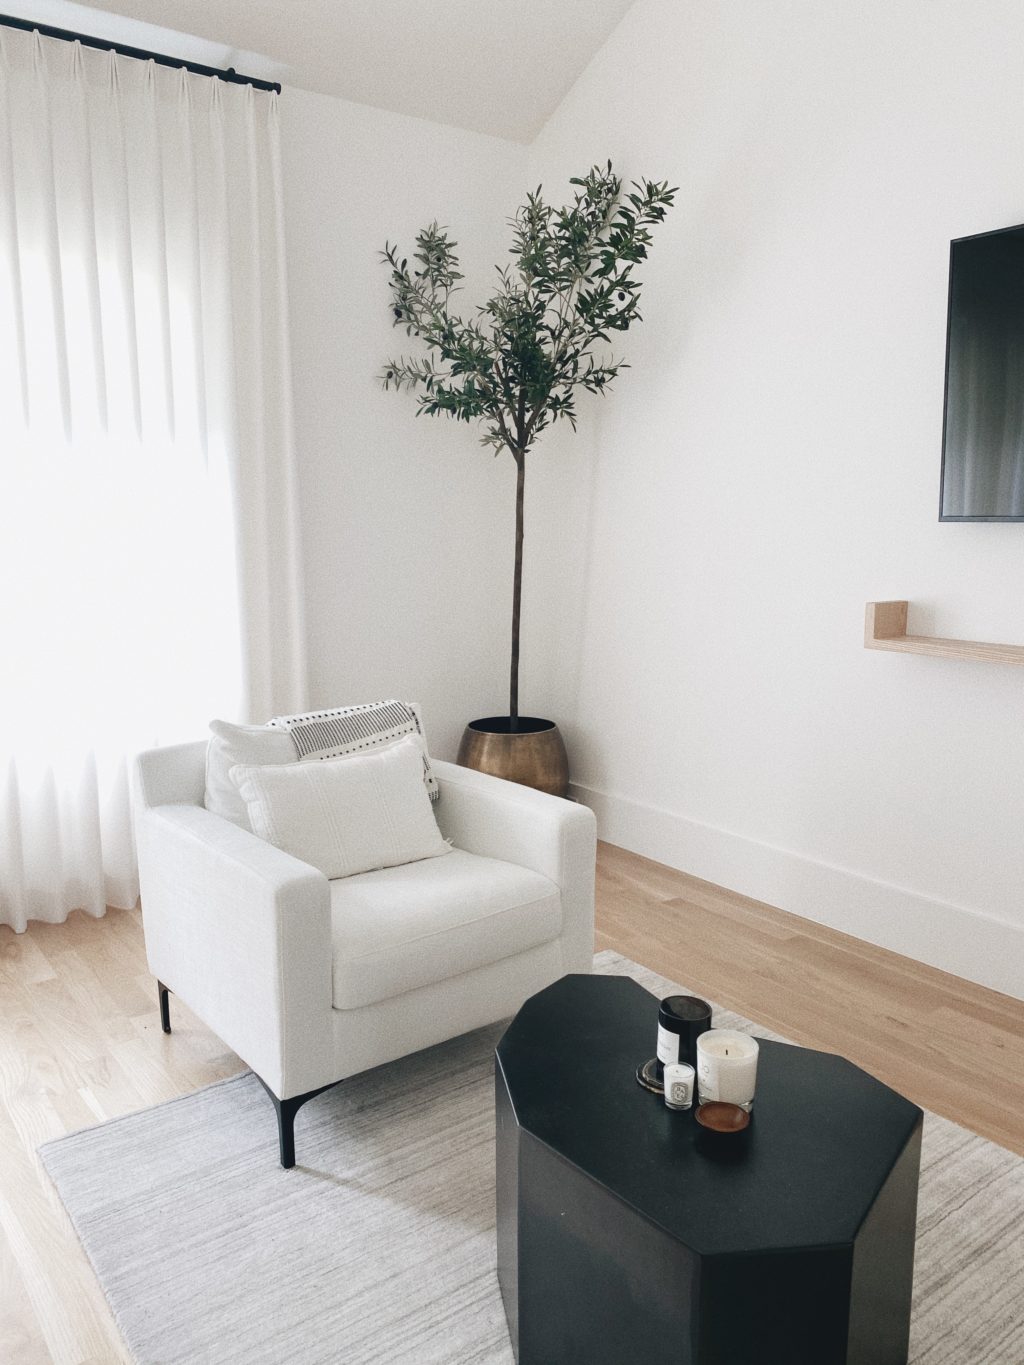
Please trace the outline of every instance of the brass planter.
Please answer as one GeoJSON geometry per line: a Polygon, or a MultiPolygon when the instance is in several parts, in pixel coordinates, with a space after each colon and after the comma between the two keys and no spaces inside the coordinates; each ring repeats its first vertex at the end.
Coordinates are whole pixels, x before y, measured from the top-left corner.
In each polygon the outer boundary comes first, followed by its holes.
{"type": "Polygon", "coordinates": [[[515,732],[507,715],[474,720],[467,725],[460,744],[457,759],[458,764],[563,797],[567,794],[569,775],[567,753],[560,733],[554,722],[540,718],[519,716],[515,732]]]}

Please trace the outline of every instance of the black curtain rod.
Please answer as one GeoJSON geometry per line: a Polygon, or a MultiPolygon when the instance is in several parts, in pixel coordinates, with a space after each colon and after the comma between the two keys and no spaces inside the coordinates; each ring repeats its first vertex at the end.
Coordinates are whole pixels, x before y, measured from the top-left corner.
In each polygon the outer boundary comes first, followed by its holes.
{"type": "Polygon", "coordinates": [[[192,73],[215,78],[231,83],[249,85],[260,90],[277,93],[281,91],[281,84],[239,74],[233,69],[221,70],[166,55],[132,47],[112,41],[74,32],[11,16],[0,15],[0,25],[28,32],[37,31],[44,36],[64,41],[76,42],[101,51],[111,50],[123,56],[145,61],[153,61],[162,66],[185,69],[192,73]]]}

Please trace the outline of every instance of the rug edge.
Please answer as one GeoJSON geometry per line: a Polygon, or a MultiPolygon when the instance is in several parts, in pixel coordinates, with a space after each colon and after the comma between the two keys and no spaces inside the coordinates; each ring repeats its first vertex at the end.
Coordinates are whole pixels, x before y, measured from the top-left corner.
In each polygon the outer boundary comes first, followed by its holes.
{"type": "Polygon", "coordinates": [[[255,1074],[249,1068],[235,1074],[197,1087],[183,1094],[158,1102],[125,1112],[47,1139],[34,1149],[45,1165],[45,1156],[49,1149],[69,1140],[143,1114],[148,1114],[192,1100],[196,1095],[239,1082],[255,1074]]]}

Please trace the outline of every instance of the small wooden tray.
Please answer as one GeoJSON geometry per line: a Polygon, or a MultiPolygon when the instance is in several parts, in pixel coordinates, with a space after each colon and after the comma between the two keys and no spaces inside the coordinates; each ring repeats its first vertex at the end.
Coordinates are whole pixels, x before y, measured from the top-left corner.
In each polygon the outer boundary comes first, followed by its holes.
{"type": "Polygon", "coordinates": [[[750,1114],[738,1105],[717,1101],[706,1101],[698,1106],[695,1112],[696,1122],[710,1132],[727,1134],[739,1132],[747,1128],[750,1122],[750,1114]]]}

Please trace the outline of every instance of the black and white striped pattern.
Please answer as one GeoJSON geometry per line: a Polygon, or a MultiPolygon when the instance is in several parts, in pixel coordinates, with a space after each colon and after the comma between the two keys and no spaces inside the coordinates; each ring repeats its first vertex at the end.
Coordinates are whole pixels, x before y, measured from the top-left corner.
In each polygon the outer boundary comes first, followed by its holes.
{"type": "Polygon", "coordinates": [[[374,703],[273,718],[268,724],[289,731],[299,760],[318,760],[355,754],[412,735],[419,739],[423,752],[424,782],[432,801],[440,795],[437,781],[431,769],[421,726],[417,713],[409,704],[394,699],[374,703]]]}

